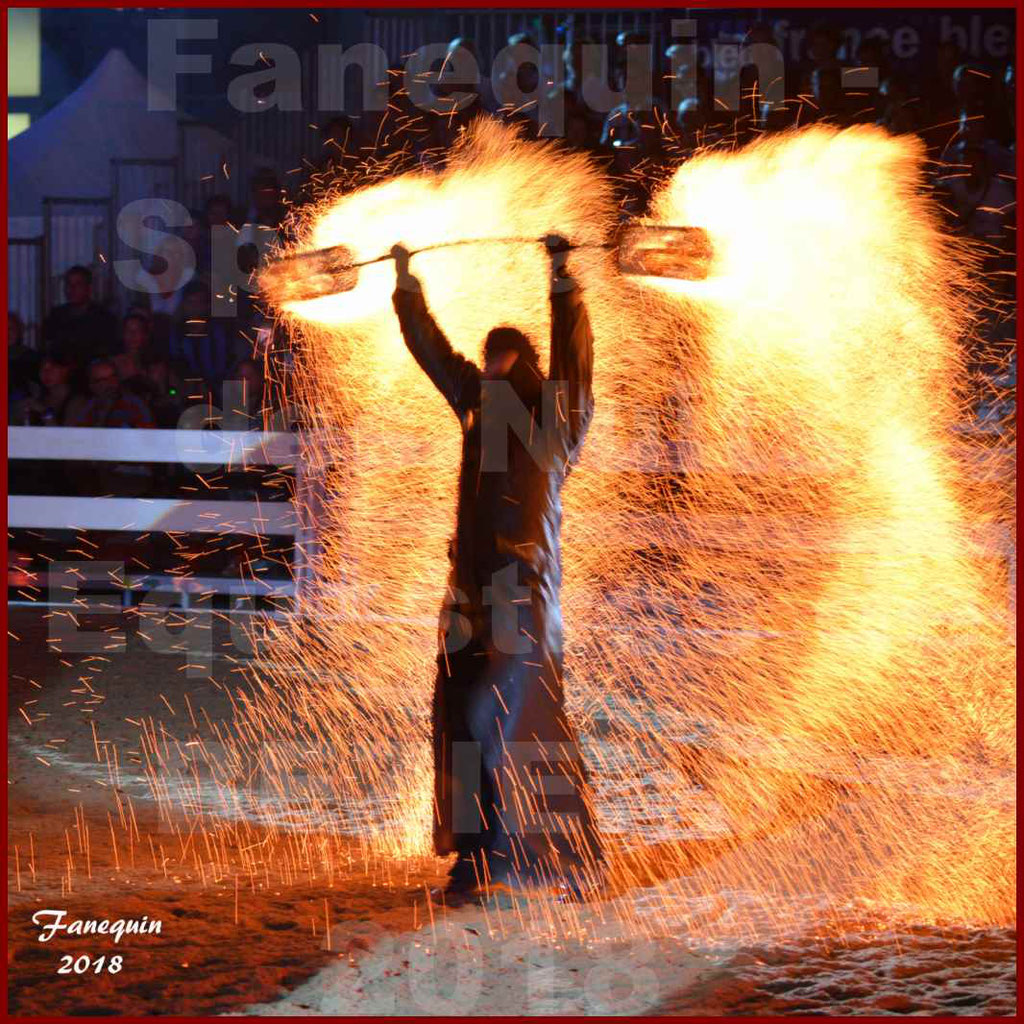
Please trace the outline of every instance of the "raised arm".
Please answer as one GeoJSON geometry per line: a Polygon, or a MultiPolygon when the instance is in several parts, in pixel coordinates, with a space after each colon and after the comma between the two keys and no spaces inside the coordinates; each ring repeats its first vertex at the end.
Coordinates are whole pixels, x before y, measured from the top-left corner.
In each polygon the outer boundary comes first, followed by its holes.
{"type": "Polygon", "coordinates": [[[419,281],[409,273],[409,253],[400,245],[392,249],[397,271],[397,286],[393,296],[393,303],[407,347],[419,365],[442,394],[460,418],[470,408],[479,402],[480,390],[480,372],[476,365],[454,351],[428,310],[419,281]]]}
{"type": "Polygon", "coordinates": [[[594,405],[592,386],[593,358],[593,336],[581,290],[566,268],[569,245],[561,236],[551,235],[545,240],[552,260],[551,305],[552,312],[549,379],[556,388],[556,413],[566,461],[570,464],[575,461],[593,415],[594,405]]]}

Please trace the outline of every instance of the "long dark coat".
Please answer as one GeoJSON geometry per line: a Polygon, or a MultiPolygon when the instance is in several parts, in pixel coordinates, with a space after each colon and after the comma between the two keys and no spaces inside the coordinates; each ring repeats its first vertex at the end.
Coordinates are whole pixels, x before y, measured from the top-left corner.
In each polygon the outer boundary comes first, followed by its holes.
{"type": "Polygon", "coordinates": [[[530,363],[520,357],[509,379],[485,380],[477,366],[454,351],[429,312],[419,287],[396,290],[394,304],[409,351],[458,415],[463,437],[455,535],[450,544],[451,574],[442,614],[434,704],[435,800],[434,842],[437,853],[471,857],[494,881],[552,881],[566,875],[578,876],[580,864],[601,856],[586,792],[586,774],[575,736],[564,711],[560,539],[562,486],[579,451],[593,413],[592,377],[593,337],[580,291],[571,278],[561,280],[551,296],[552,324],[549,377],[522,385],[530,363]]]}

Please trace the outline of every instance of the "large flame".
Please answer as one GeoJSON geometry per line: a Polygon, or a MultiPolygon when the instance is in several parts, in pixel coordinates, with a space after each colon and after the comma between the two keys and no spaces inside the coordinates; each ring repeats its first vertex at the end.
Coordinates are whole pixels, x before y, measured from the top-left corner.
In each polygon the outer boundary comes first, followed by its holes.
{"type": "MultiPolygon", "coordinates": [[[[716,254],[708,282],[624,278],[597,247],[573,254],[595,330],[597,412],[580,465],[566,486],[564,547],[567,690],[599,790],[598,808],[620,883],[661,881],[663,917],[698,896],[743,887],[774,907],[781,897],[823,890],[934,919],[1005,922],[1014,914],[1014,667],[1007,569],[997,544],[1006,520],[1004,498],[971,484],[950,431],[961,416],[962,342],[971,325],[972,258],[943,237],[922,187],[920,144],[873,129],[812,129],[763,140],[738,153],[701,155],[680,167],[652,201],[657,221],[706,227],[716,254]],[[735,838],[717,845],[690,840],[710,794],[735,838]]],[[[275,626],[242,730],[289,749],[276,769],[284,777],[303,761],[308,793],[350,815],[338,822],[390,857],[426,852],[430,829],[429,699],[459,456],[459,426],[404,348],[391,307],[392,264],[365,267],[353,292],[296,304],[281,313],[296,340],[298,400],[317,440],[309,445],[304,496],[317,529],[306,538],[305,624],[275,626]]],[[[301,215],[298,250],[344,243],[359,260],[374,259],[399,241],[412,248],[468,239],[537,238],[554,229],[579,242],[603,242],[616,217],[608,184],[586,159],[555,146],[524,142],[495,124],[480,124],[463,138],[443,172],[404,175],[327,199],[301,215]]],[[[526,241],[454,247],[413,257],[430,306],[455,348],[475,359],[491,326],[516,325],[547,353],[547,262],[541,246],[526,241]]]]}

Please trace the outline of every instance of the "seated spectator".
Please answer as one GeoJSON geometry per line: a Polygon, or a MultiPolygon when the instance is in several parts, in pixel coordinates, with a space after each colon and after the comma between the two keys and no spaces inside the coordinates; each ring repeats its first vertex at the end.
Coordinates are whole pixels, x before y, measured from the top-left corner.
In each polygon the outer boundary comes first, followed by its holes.
{"type": "Polygon", "coordinates": [[[828,64],[814,68],[811,74],[811,87],[814,111],[806,111],[802,119],[803,123],[815,122],[832,124],[841,127],[848,126],[850,119],[849,103],[843,88],[843,71],[838,65],[828,64]]]}
{"type": "MultiPolygon", "coordinates": [[[[475,42],[467,37],[456,37],[449,42],[444,67],[453,67],[456,58],[460,57],[466,62],[470,57],[481,72],[480,81],[472,86],[462,85],[448,86],[442,78],[440,87],[434,87],[436,94],[445,95],[458,91],[476,92],[478,98],[466,105],[460,113],[463,125],[482,111],[493,113],[497,111],[499,105],[494,95],[490,77],[484,73],[484,63],[481,59],[475,42]]],[[[524,33],[521,40],[518,36],[509,37],[508,45],[513,46],[522,41],[530,45],[528,36],[524,33]]]]}
{"type": "Polygon", "coordinates": [[[120,380],[126,382],[135,377],[143,374],[146,361],[150,355],[151,341],[151,325],[147,317],[137,312],[132,312],[126,316],[123,323],[121,351],[113,358],[120,380]]]}
{"type": "Polygon", "coordinates": [[[807,60],[812,69],[827,68],[839,68],[839,52],[842,45],[842,35],[838,28],[829,21],[822,20],[815,23],[808,32],[805,51],[807,60]]]}
{"type": "Polygon", "coordinates": [[[255,244],[246,244],[239,247],[236,251],[236,260],[239,273],[243,276],[243,282],[234,290],[235,306],[235,326],[238,337],[255,339],[261,331],[273,324],[273,315],[269,313],[258,291],[256,276],[259,266],[259,252],[255,244]]]}
{"type": "MultiPolygon", "coordinates": [[[[771,86],[761,82],[760,69],[754,60],[740,66],[738,80],[738,106],[735,125],[737,142],[742,143],[751,140],[764,129],[767,101],[766,92],[771,92],[771,86]]],[[[751,26],[745,34],[741,47],[741,53],[756,55],[755,47],[776,46],[774,33],[767,24],[758,22],[751,26]]]]}
{"type": "MultiPolygon", "coordinates": [[[[282,199],[283,193],[274,170],[268,168],[262,168],[253,175],[251,186],[251,199],[245,220],[235,239],[238,256],[238,266],[242,269],[241,251],[251,248],[255,250],[259,263],[265,259],[268,252],[273,251],[285,240],[283,230],[285,209],[282,199]]],[[[219,295],[225,290],[225,282],[213,282],[219,295]]]]}
{"type": "Polygon", "coordinates": [[[947,192],[959,229],[999,250],[1007,250],[1014,209],[1015,197],[1014,182],[995,169],[984,146],[970,139],[963,139],[953,153],[957,161],[948,163],[940,173],[938,183],[947,192]]]}
{"type": "MultiPolygon", "coordinates": [[[[133,394],[143,401],[152,414],[156,426],[162,429],[178,429],[181,414],[185,407],[185,385],[180,367],[173,366],[166,357],[151,353],[146,356],[142,372],[122,382],[123,389],[133,394]]],[[[201,398],[205,401],[207,397],[204,392],[201,398]]]]}
{"type": "Polygon", "coordinates": [[[965,64],[958,67],[954,73],[954,88],[957,99],[957,109],[961,114],[966,111],[971,117],[981,115],[984,120],[984,131],[985,137],[1004,147],[1012,145],[1015,141],[1012,116],[1009,109],[1014,105],[1008,102],[1002,77],[995,77],[987,70],[973,65],[965,64]]]}
{"type": "Polygon", "coordinates": [[[85,401],[72,387],[73,362],[68,354],[58,348],[44,355],[39,367],[38,381],[33,394],[24,398],[12,408],[11,423],[15,425],[38,426],[66,426],[83,408],[85,401]]]}
{"type": "Polygon", "coordinates": [[[992,90],[992,76],[981,67],[966,63],[958,66],[953,73],[953,89],[958,109],[973,114],[983,114],[987,112],[992,90]]]}
{"type": "Polygon", "coordinates": [[[65,303],[54,308],[43,322],[42,337],[45,345],[63,344],[69,346],[72,356],[82,365],[86,365],[94,359],[110,355],[116,345],[118,333],[116,319],[111,313],[94,301],[92,296],[93,276],[88,267],[77,265],[68,269],[64,277],[65,303]]]}
{"type": "Polygon", "coordinates": [[[602,148],[611,150],[614,155],[625,149],[634,149],[637,159],[650,158],[660,156],[662,139],[661,130],[664,114],[659,105],[648,111],[632,110],[624,103],[615,107],[608,113],[603,126],[599,144],[602,148]]]}
{"type": "Polygon", "coordinates": [[[803,123],[804,116],[807,111],[807,106],[802,99],[787,99],[780,103],[762,102],[761,123],[766,133],[776,133],[796,128],[803,123]]]}
{"type": "Polygon", "coordinates": [[[627,53],[637,48],[650,47],[649,37],[642,33],[623,31],[617,35],[615,45],[611,52],[611,75],[616,91],[623,94],[623,101],[608,112],[602,127],[599,146],[613,152],[613,167],[623,162],[633,167],[640,160],[660,157],[662,140],[661,130],[667,118],[667,112],[655,82],[647,81],[646,85],[653,93],[642,97],[627,92],[627,84],[635,90],[635,83],[629,82],[627,53]],[[626,149],[634,150],[632,157],[623,161],[620,151],[626,149]]]}
{"type": "Polygon", "coordinates": [[[877,35],[869,35],[862,38],[859,43],[854,60],[854,66],[860,69],[875,70],[875,85],[864,87],[872,94],[877,91],[878,86],[890,73],[891,60],[888,42],[885,37],[877,35]]]}
{"type": "Polygon", "coordinates": [[[735,133],[737,145],[751,141],[763,128],[763,110],[765,102],[760,83],[759,70],[755,64],[746,64],[740,68],[738,86],[738,106],[735,119],[735,133]]]}
{"type": "Polygon", "coordinates": [[[647,66],[651,68],[653,55],[650,37],[647,33],[629,30],[623,30],[617,34],[614,45],[611,49],[611,77],[613,88],[617,91],[622,92],[626,90],[628,82],[628,55],[631,50],[646,47],[648,51],[647,66]]]}
{"type": "Polygon", "coordinates": [[[209,197],[205,203],[202,227],[197,233],[196,243],[197,274],[205,280],[210,280],[213,269],[214,235],[218,229],[228,228],[232,227],[232,204],[230,198],[221,194],[216,194],[209,197]]]}
{"type": "Polygon", "coordinates": [[[456,129],[448,115],[425,111],[421,116],[422,130],[414,144],[420,167],[425,170],[440,170],[445,164],[450,149],[456,138],[456,129]]]}
{"type": "Polygon", "coordinates": [[[76,415],[71,425],[85,427],[122,428],[126,427],[150,428],[155,425],[151,412],[143,400],[122,386],[115,364],[111,359],[101,358],[93,361],[88,368],[88,379],[91,396],[76,415]]]}
{"type": "Polygon", "coordinates": [[[204,217],[207,227],[228,226],[232,221],[232,203],[229,197],[223,194],[216,194],[209,197],[206,202],[204,212],[204,217]]]}
{"type": "Polygon", "coordinates": [[[235,320],[211,317],[211,290],[201,282],[194,282],[187,288],[182,309],[182,318],[172,331],[168,348],[170,360],[179,360],[187,367],[189,377],[202,379],[218,396],[222,384],[232,367],[247,354],[244,350],[235,320]]]}
{"type": "Polygon", "coordinates": [[[140,395],[147,401],[157,426],[163,429],[178,429],[180,418],[186,406],[186,386],[184,380],[186,373],[183,367],[162,357],[155,357],[146,365],[144,378],[136,378],[136,387],[141,387],[142,381],[146,382],[145,393],[140,395]]]}
{"type": "MultiPolygon", "coordinates": [[[[185,288],[196,274],[196,268],[183,263],[181,243],[178,239],[165,238],[147,265],[148,280],[145,289],[148,295],[151,343],[160,351],[165,351],[173,322],[179,314],[185,288]],[[156,291],[152,291],[154,280],[156,291]]],[[[141,283],[138,289],[143,290],[141,283]]]]}
{"type": "MultiPolygon", "coordinates": [[[[495,69],[495,91],[501,96],[532,96],[537,94],[540,83],[539,69],[531,62],[498,64],[495,69]]],[[[495,98],[497,115],[507,123],[519,126],[522,136],[529,139],[540,138],[541,108],[537,102],[506,102],[499,104],[495,98]]],[[[508,37],[507,44],[511,48],[521,47],[535,48],[535,43],[529,33],[521,32],[508,37]]]]}
{"type": "Polygon", "coordinates": [[[707,119],[696,96],[681,100],[672,122],[672,126],[679,144],[680,154],[685,160],[698,151],[704,144],[704,137],[707,124],[707,119]]]}
{"type": "Polygon", "coordinates": [[[573,108],[566,111],[565,120],[565,142],[570,148],[578,150],[591,150],[593,146],[593,141],[590,136],[590,124],[586,116],[577,109],[573,108]]]}
{"type": "Polygon", "coordinates": [[[20,402],[32,396],[37,389],[37,379],[40,361],[38,353],[24,344],[24,333],[22,321],[16,313],[12,311],[8,313],[8,395],[9,409],[15,403],[20,402]]]}
{"type": "Polygon", "coordinates": [[[352,119],[345,115],[335,115],[322,130],[323,153],[320,160],[322,170],[335,171],[345,167],[346,159],[352,157],[358,150],[358,137],[352,119]]]}
{"type": "Polygon", "coordinates": [[[843,70],[843,82],[848,98],[851,115],[851,123],[866,124],[878,124],[882,119],[885,112],[880,86],[890,73],[890,61],[887,40],[878,36],[868,36],[860,41],[852,66],[843,70]]]}
{"type": "MultiPolygon", "coordinates": [[[[154,428],[155,424],[151,411],[142,399],[120,383],[113,360],[97,359],[88,367],[88,374],[91,396],[71,421],[72,426],[94,428],[154,428]]],[[[150,495],[156,476],[152,466],[138,462],[96,462],[82,461],[67,465],[67,473],[76,493],[137,497],[150,495]]]]}
{"type": "Polygon", "coordinates": [[[246,217],[246,225],[259,225],[276,230],[280,227],[284,218],[284,208],[282,200],[282,191],[276,174],[271,168],[263,167],[256,171],[252,178],[250,190],[250,204],[246,217]]]}
{"type": "Polygon", "coordinates": [[[1013,175],[1015,171],[1014,154],[1008,149],[999,144],[988,132],[989,122],[984,114],[973,114],[963,109],[958,116],[956,134],[941,154],[941,162],[948,164],[957,164],[961,162],[963,153],[971,148],[980,148],[985,151],[990,167],[997,173],[1013,175]]]}
{"type": "Polygon", "coordinates": [[[799,125],[809,123],[815,111],[805,100],[814,92],[812,79],[814,70],[820,68],[836,68],[840,67],[839,54],[842,43],[842,36],[833,25],[824,21],[817,21],[804,37],[801,61],[786,61],[786,96],[805,101],[799,115],[799,125]]]}
{"type": "Polygon", "coordinates": [[[340,114],[331,118],[321,129],[321,151],[307,167],[303,182],[296,198],[298,202],[304,203],[316,200],[324,188],[336,188],[345,181],[346,169],[354,166],[360,150],[361,134],[355,121],[347,115],[340,114]]]}
{"type": "Polygon", "coordinates": [[[557,108],[560,104],[565,111],[566,125],[573,121],[582,121],[582,130],[579,124],[574,125],[573,130],[577,135],[585,135],[587,149],[596,148],[604,118],[603,113],[590,105],[584,96],[583,63],[584,48],[596,45],[591,38],[573,33],[571,41],[567,41],[562,56],[563,64],[560,81],[557,77],[548,91],[548,102],[557,108]]]}
{"type": "Polygon", "coordinates": [[[899,75],[893,75],[883,80],[878,91],[878,103],[882,110],[877,123],[895,135],[911,133],[917,131],[919,126],[919,103],[911,94],[905,79],[899,75]]]}
{"type": "Polygon", "coordinates": [[[657,119],[661,112],[629,110],[625,103],[611,110],[606,119],[600,142],[601,147],[611,151],[610,167],[620,199],[619,204],[620,214],[624,216],[639,216],[649,203],[652,180],[642,169],[652,161],[660,160],[664,141],[661,126],[657,119]]]}

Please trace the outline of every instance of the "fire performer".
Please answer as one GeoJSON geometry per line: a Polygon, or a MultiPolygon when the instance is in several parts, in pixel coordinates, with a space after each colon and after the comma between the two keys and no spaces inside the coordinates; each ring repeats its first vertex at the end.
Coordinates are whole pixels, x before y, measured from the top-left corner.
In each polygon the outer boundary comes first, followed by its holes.
{"type": "Polygon", "coordinates": [[[544,378],[534,346],[512,327],[496,327],[485,338],[483,370],[453,350],[428,310],[419,281],[409,271],[410,252],[396,245],[397,288],[392,298],[407,348],[458,416],[463,436],[455,534],[448,547],[451,564],[447,598],[441,616],[433,715],[435,782],[434,846],[438,855],[458,854],[443,895],[448,903],[464,902],[494,885],[555,887],[570,899],[592,892],[603,862],[589,803],[585,766],[564,709],[560,555],[561,489],[580,450],[593,413],[592,377],[593,337],[579,287],[566,268],[570,244],[557,234],[545,238],[552,265],[550,369],[544,378]]]}

